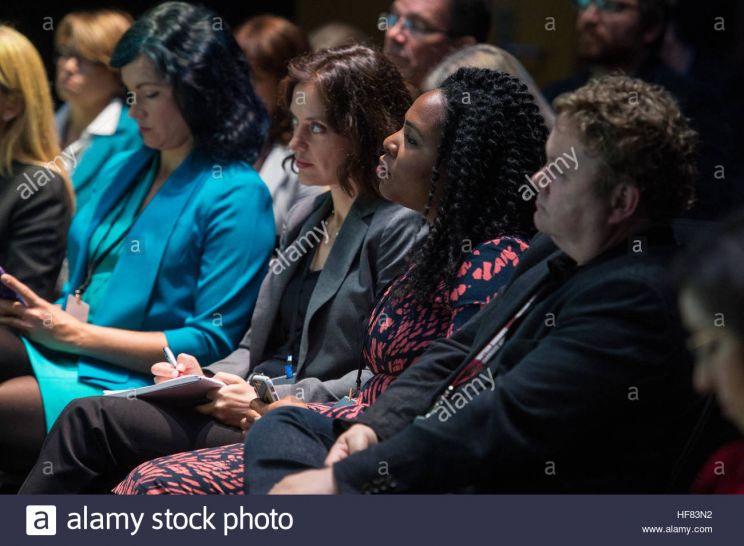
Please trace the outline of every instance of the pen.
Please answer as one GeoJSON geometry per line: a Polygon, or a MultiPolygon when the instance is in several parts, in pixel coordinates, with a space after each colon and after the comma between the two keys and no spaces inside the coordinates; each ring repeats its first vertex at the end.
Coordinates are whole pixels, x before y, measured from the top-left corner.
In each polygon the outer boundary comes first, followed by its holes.
{"type": "Polygon", "coordinates": [[[177,370],[177,361],[171,349],[167,346],[166,346],[162,348],[167,362],[171,364],[173,368],[177,370]]]}

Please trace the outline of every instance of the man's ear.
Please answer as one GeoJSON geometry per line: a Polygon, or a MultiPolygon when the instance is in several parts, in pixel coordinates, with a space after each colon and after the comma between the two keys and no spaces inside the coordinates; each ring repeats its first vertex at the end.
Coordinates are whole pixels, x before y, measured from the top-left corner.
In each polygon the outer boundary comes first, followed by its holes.
{"type": "Polygon", "coordinates": [[[626,182],[621,182],[611,190],[610,201],[610,210],[609,223],[614,224],[619,224],[634,215],[638,209],[640,204],[640,190],[636,185],[626,182]]]}
{"type": "Polygon", "coordinates": [[[24,106],[22,98],[16,94],[10,94],[7,98],[5,106],[0,114],[2,121],[6,123],[11,121],[20,115],[23,111],[23,106],[24,106]]]}

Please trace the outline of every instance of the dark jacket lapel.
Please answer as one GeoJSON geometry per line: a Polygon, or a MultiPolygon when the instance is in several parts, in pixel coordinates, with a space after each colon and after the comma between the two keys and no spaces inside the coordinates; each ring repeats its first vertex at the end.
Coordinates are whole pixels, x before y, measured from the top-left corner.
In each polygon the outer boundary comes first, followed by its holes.
{"type": "Polygon", "coordinates": [[[298,361],[298,374],[304,364],[308,348],[309,330],[310,324],[324,304],[335,296],[357,257],[359,249],[365,239],[370,222],[370,218],[382,201],[378,198],[362,194],[356,198],[339,233],[311,296],[304,322],[298,361]]]}
{"type": "Polygon", "coordinates": [[[259,363],[275,355],[265,354],[287,284],[300,266],[302,259],[290,259],[294,255],[288,251],[289,247],[308,232],[312,232],[332,209],[332,201],[329,193],[324,193],[313,199],[296,205],[303,208],[293,211],[285,232],[281,235],[280,249],[276,257],[272,259],[267,276],[262,284],[251,324],[251,333],[250,348],[253,361],[259,363]]]}

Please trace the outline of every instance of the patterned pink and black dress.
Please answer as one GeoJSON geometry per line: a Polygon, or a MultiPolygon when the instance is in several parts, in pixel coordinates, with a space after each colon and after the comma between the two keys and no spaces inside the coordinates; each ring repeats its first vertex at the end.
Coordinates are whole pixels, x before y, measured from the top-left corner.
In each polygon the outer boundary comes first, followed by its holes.
{"type": "MultiPolygon", "coordinates": [[[[524,241],[514,237],[502,237],[477,246],[462,263],[452,287],[441,284],[433,304],[423,306],[409,296],[397,294],[396,287],[405,279],[404,275],[395,280],[388,288],[376,306],[370,318],[363,353],[363,363],[374,374],[364,385],[354,404],[310,403],[308,407],[331,418],[353,419],[367,408],[408,366],[412,365],[434,340],[449,336],[463,325],[496,295],[509,279],[527,245],[524,241]]],[[[152,460],[138,466],[113,491],[117,494],[243,494],[243,443],[230,445],[175,454],[152,460]]]]}

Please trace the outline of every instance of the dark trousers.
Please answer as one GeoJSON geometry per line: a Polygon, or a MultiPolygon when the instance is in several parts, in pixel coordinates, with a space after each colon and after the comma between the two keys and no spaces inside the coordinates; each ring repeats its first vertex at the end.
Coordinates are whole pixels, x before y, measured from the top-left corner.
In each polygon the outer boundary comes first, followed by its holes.
{"type": "Polygon", "coordinates": [[[192,408],[161,406],[135,399],[104,397],[89,397],[75,400],[68,405],[57,420],[44,443],[40,456],[21,489],[19,494],[43,494],[107,492],[127,475],[135,466],[150,459],[174,453],[241,442],[241,430],[227,426],[197,412],[192,408]]]}
{"type": "Polygon", "coordinates": [[[286,476],[310,469],[321,468],[336,437],[333,431],[333,420],[308,409],[288,406],[279,408],[268,413],[253,425],[245,440],[245,494],[266,494],[278,482],[286,476]]]}

